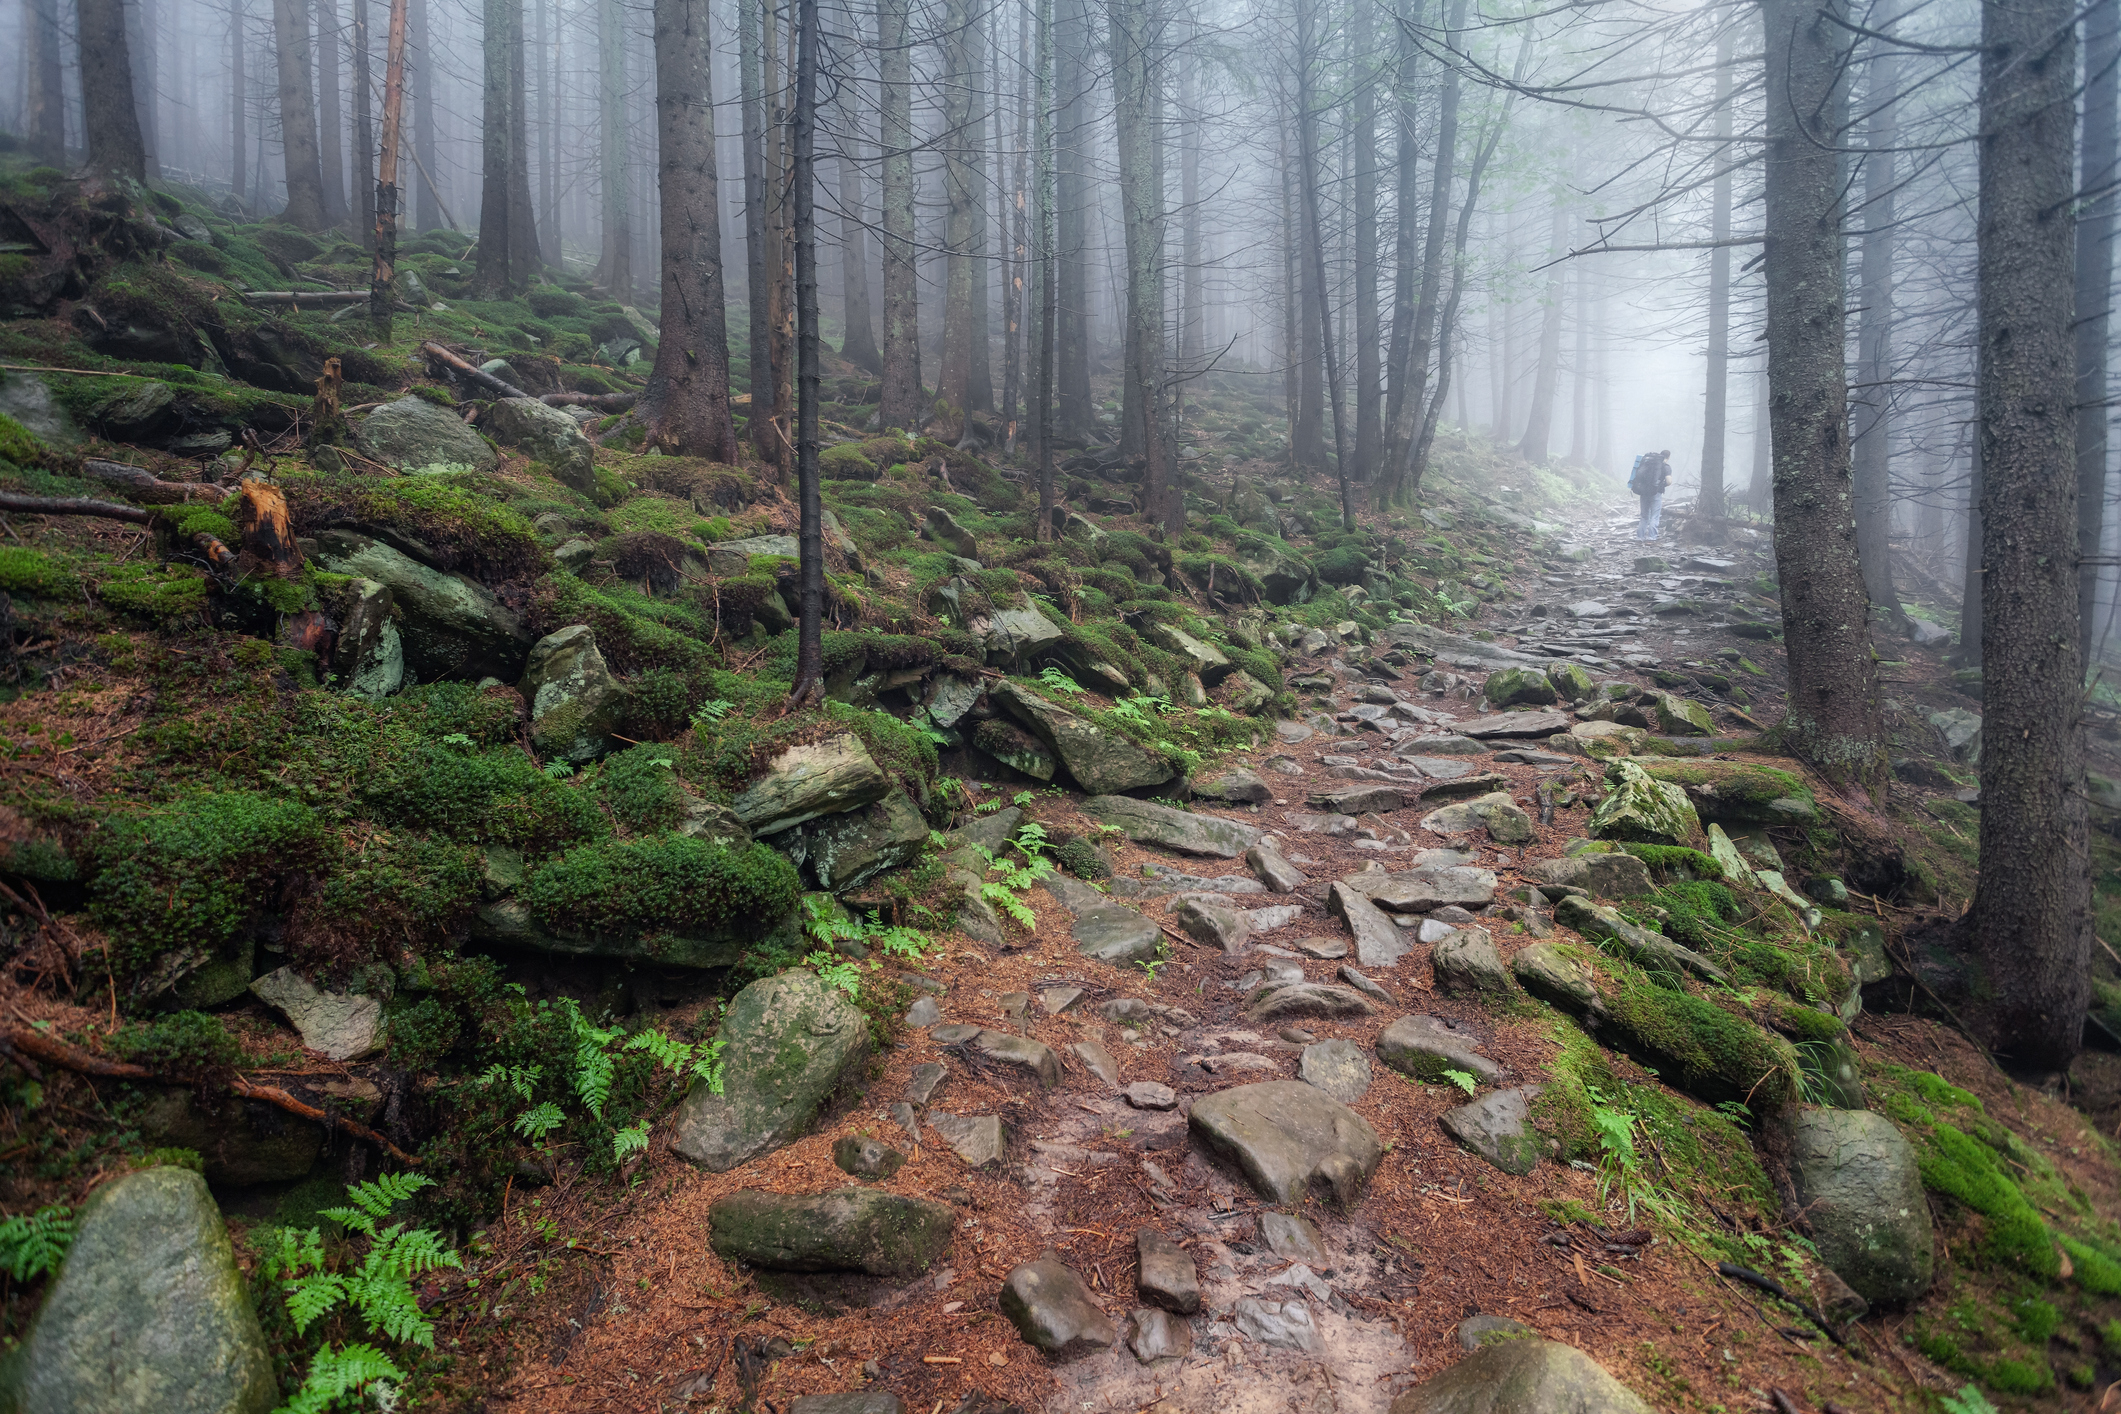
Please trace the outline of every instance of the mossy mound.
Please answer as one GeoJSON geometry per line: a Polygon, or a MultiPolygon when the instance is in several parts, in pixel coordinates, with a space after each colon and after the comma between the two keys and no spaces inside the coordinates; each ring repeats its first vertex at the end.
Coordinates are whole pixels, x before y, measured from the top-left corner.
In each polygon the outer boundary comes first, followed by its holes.
{"type": "Polygon", "coordinates": [[[716,936],[738,929],[754,929],[790,914],[801,894],[800,880],[791,862],[763,844],[734,847],[707,840],[665,835],[636,841],[606,841],[578,847],[528,874],[522,892],[523,900],[547,928],[594,933],[661,932],[690,936],[716,936]]]}
{"type": "Polygon", "coordinates": [[[1812,791],[1799,776],[1786,770],[1749,763],[1693,760],[1658,759],[1638,763],[1650,778],[1682,787],[1702,819],[1721,824],[1794,824],[1816,819],[1816,804],[1812,791]]]}

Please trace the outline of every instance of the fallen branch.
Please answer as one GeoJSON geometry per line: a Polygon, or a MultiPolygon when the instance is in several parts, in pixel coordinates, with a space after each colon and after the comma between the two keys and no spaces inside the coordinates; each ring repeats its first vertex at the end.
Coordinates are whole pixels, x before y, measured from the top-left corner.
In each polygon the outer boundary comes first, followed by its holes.
{"type": "Polygon", "coordinates": [[[544,395],[538,400],[546,405],[558,407],[583,406],[607,413],[621,413],[632,409],[638,401],[638,394],[623,393],[592,394],[576,392],[561,392],[544,395]]]}
{"type": "Polygon", "coordinates": [[[123,489],[135,498],[153,504],[169,504],[191,501],[196,493],[218,501],[229,493],[223,488],[209,484],[162,481],[146,468],[90,458],[82,463],[84,474],[91,479],[123,489]]]}
{"type": "Polygon", "coordinates": [[[420,345],[421,352],[477,383],[506,397],[528,399],[532,395],[471,364],[434,342],[428,340],[420,345]]]}
{"type": "Polygon", "coordinates": [[[0,492],[0,513],[89,516],[118,520],[143,525],[151,524],[155,514],[139,507],[85,498],[39,497],[0,492]]]}
{"type": "Polygon", "coordinates": [[[1849,1349],[1848,1344],[1817,1309],[1791,1293],[1777,1281],[1737,1264],[1726,1262],[1717,1264],[1716,1270],[1721,1276],[1751,1285],[1792,1305],[1838,1346],[1849,1349]]]}
{"type": "Polygon", "coordinates": [[[267,292],[245,291],[239,296],[247,303],[262,305],[297,305],[302,302],[323,305],[365,304],[371,299],[368,291],[318,291],[314,292],[282,291],[267,292]]]}
{"type": "MultiPolygon", "coordinates": [[[[30,1027],[14,1027],[5,1034],[10,1047],[51,1065],[92,1076],[170,1084],[145,1067],[130,1063],[113,1061],[82,1050],[50,1034],[30,1027]]],[[[240,1097],[270,1104],[287,1112],[341,1131],[377,1146],[401,1162],[416,1167],[419,1161],[367,1126],[312,1106],[275,1087],[262,1086],[236,1075],[229,1083],[230,1091],[240,1097]]]]}

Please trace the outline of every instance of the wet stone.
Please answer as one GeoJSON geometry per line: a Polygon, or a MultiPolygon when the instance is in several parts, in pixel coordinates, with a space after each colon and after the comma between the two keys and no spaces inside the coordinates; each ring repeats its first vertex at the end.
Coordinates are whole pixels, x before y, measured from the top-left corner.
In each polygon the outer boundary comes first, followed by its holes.
{"type": "Polygon", "coordinates": [[[1189,1324],[1166,1311],[1142,1307],[1129,1316],[1127,1341],[1129,1348],[1141,1363],[1149,1364],[1161,1359],[1180,1358],[1190,1353],[1194,1344],[1189,1324]]]}
{"type": "Polygon", "coordinates": [[[1138,1262],[1138,1288],[1145,1303],[1188,1316],[1200,1310],[1201,1294],[1195,1264],[1191,1255],[1154,1228],[1144,1227],[1137,1232],[1138,1262]]]}
{"type": "Polygon", "coordinates": [[[1538,1085],[1494,1092],[1470,1103],[1444,1112],[1438,1122],[1453,1138],[1503,1172],[1521,1176],[1531,1172],[1546,1149],[1545,1142],[1532,1127],[1529,1106],[1542,1090],[1538,1085]]]}
{"type": "Polygon", "coordinates": [[[881,1181],[891,1178],[905,1162],[905,1156],[877,1139],[848,1135],[835,1141],[832,1152],[836,1166],[857,1178],[873,1181],[881,1181]]]}

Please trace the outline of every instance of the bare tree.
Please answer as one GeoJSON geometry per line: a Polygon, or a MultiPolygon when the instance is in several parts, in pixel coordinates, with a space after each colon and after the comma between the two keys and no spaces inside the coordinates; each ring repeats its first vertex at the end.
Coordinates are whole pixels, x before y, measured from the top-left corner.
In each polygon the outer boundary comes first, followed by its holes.
{"type": "Polygon", "coordinates": [[[963,435],[972,366],[973,231],[980,203],[972,126],[978,70],[973,56],[978,48],[976,18],[969,0],[946,0],[942,34],[943,68],[942,78],[945,220],[945,284],[942,350],[935,403],[928,427],[930,435],[955,443],[963,435]]]}
{"type": "Polygon", "coordinates": [[[1712,186],[1712,240],[1717,243],[1710,253],[1710,270],[1703,448],[1700,463],[1700,487],[1694,514],[1706,526],[1721,518],[1724,514],[1730,310],[1731,249],[1726,243],[1730,237],[1733,182],[1728,144],[1733,128],[1732,100],[1734,32],[1728,25],[1718,39],[1715,111],[1719,169],[1712,186]]]}
{"type": "Polygon", "coordinates": [[[593,0],[597,7],[598,61],[598,107],[601,142],[599,179],[602,196],[602,245],[598,279],[608,297],[623,304],[633,299],[632,236],[632,202],[628,179],[629,148],[624,100],[628,81],[621,0],[593,0]]]}
{"type": "MultiPolygon", "coordinates": [[[[26,57],[29,83],[26,98],[25,124],[33,155],[51,165],[65,161],[65,108],[62,71],[59,0],[29,0],[26,12],[30,53],[26,57]]],[[[236,161],[236,194],[241,198],[242,146],[242,112],[240,77],[235,92],[236,161]]],[[[240,24],[240,0],[234,0],[231,18],[232,33],[240,24]]],[[[239,36],[233,42],[239,69],[241,49],[239,36]]]]}
{"type": "Polygon", "coordinates": [[[2113,186],[2117,174],[2117,95],[2121,95],[2121,0],[2096,0],[2084,10],[2084,127],[2081,141],[2080,188],[2091,194],[2078,214],[2076,265],[2076,449],[2078,512],[2080,659],[2091,665],[2107,498],[2108,428],[2108,354],[2117,199],[2113,186]]]}
{"type": "Polygon", "coordinates": [[[395,265],[400,203],[398,172],[404,94],[408,12],[408,0],[392,0],[387,39],[381,150],[372,202],[375,215],[372,236],[373,258],[369,308],[371,321],[381,339],[387,342],[391,336],[392,310],[395,300],[395,265]]]}
{"type": "Polygon", "coordinates": [[[870,373],[881,372],[881,357],[876,343],[869,285],[864,187],[859,151],[862,111],[857,82],[842,83],[838,99],[843,135],[838,167],[839,184],[838,199],[841,208],[843,341],[840,353],[843,358],[870,373]]]}
{"type": "Polygon", "coordinates": [[[878,0],[882,178],[883,274],[884,329],[882,389],[878,415],[880,427],[913,428],[921,422],[925,396],[920,369],[914,230],[913,134],[911,122],[911,39],[908,30],[908,0],[878,0]]]}
{"type": "MultiPolygon", "coordinates": [[[[1874,39],[1869,66],[1869,100],[1863,161],[1864,199],[1860,260],[1858,383],[1853,432],[1853,498],[1858,556],[1872,616],[1904,632],[1907,623],[1894,582],[1890,549],[1891,516],[1892,359],[1897,122],[1899,56],[1894,40],[1874,39]]],[[[1873,21],[1881,34],[1889,35],[1896,18],[1889,7],[1873,21]]]]}
{"type": "Polygon", "coordinates": [[[336,227],[346,221],[349,209],[345,196],[346,176],[343,141],[345,130],[341,110],[340,66],[337,53],[342,42],[335,0],[316,0],[316,44],[318,115],[320,142],[320,164],[325,224],[336,227]]]}
{"type": "Polygon", "coordinates": [[[1125,388],[1123,424],[1145,456],[1144,513],[1174,534],[1184,524],[1184,499],[1170,475],[1162,414],[1165,214],[1158,134],[1162,105],[1162,70],[1155,0],[1108,0],[1117,156],[1126,257],[1125,388]]]}
{"type": "MultiPolygon", "coordinates": [[[[302,230],[321,230],[327,223],[323,194],[315,105],[311,85],[309,14],[304,0],[272,0],[278,80],[278,109],[280,118],[287,202],[282,218],[302,230]]],[[[91,0],[97,6],[116,0],[91,0]]],[[[89,106],[92,115],[98,105],[92,102],[89,106]]],[[[84,57],[90,47],[84,42],[84,57]]]]}
{"type": "MultiPolygon", "coordinates": [[[[820,488],[820,322],[817,286],[814,204],[814,137],[819,44],[818,0],[798,0],[798,50],[792,123],[793,231],[796,274],[798,389],[797,396],[797,459],[799,514],[799,571],[798,650],[790,706],[810,705],[823,698],[821,633],[824,602],[824,566],[820,488]]],[[[704,35],[700,46],[703,72],[706,58],[704,35]]],[[[705,212],[711,226],[714,214],[711,204],[705,212]]]]}

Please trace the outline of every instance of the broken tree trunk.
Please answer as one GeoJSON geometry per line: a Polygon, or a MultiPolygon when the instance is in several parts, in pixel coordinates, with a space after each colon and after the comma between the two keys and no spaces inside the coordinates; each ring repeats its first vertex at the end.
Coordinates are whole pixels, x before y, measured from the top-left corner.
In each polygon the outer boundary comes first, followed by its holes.
{"type": "Polygon", "coordinates": [[[122,490],[127,494],[148,504],[175,504],[202,498],[217,501],[229,494],[225,488],[205,483],[186,483],[162,481],[146,468],[89,458],[82,463],[82,471],[87,477],[122,490]]]}
{"type": "Polygon", "coordinates": [[[285,495],[278,487],[261,480],[246,479],[240,487],[241,500],[236,517],[242,549],[262,569],[282,578],[290,577],[301,570],[303,557],[296,540],[285,495]]]}
{"type": "Polygon", "coordinates": [[[538,400],[546,405],[558,407],[583,406],[607,413],[620,413],[632,409],[638,401],[638,395],[631,393],[592,394],[577,392],[561,392],[542,395],[538,400]]]}
{"type": "Polygon", "coordinates": [[[456,373],[506,397],[530,399],[532,395],[471,364],[432,341],[420,345],[420,351],[431,359],[441,363],[456,373]]]}

